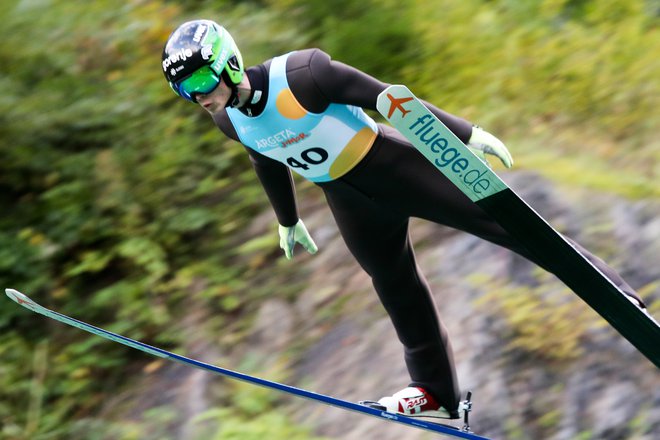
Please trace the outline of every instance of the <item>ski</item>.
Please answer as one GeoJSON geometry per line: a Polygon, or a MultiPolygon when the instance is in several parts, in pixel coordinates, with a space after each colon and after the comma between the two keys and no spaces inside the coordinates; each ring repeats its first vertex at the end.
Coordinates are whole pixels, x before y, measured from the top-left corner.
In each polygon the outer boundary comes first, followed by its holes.
{"type": "Polygon", "coordinates": [[[436,117],[426,107],[409,89],[402,85],[391,85],[380,94],[377,101],[377,110],[432,163],[465,194],[488,213],[510,234],[522,243],[569,287],[655,365],[660,368],[660,325],[647,312],[631,302],[621,290],[608,279],[509,187],[436,117]]]}
{"type": "Polygon", "coordinates": [[[173,353],[94,326],[49,309],[38,304],[22,293],[13,289],[5,289],[6,295],[16,303],[31,311],[110,340],[161,358],[167,359],[227,377],[311,400],[327,405],[354,412],[375,417],[448,436],[459,438],[478,440],[488,440],[487,438],[477,435],[470,431],[467,422],[467,410],[465,414],[465,425],[461,428],[414,418],[387,412],[371,402],[356,403],[263,379],[227,369],[173,353]]]}

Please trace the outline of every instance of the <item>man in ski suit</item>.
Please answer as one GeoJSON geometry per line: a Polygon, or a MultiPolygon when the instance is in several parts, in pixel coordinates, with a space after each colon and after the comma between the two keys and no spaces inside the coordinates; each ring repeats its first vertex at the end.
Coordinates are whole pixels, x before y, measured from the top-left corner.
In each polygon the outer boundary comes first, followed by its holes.
{"type": "MultiPolygon", "coordinates": [[[[179,95],[202,106],[225,135],[244,145],[276,214],[279,224],[280,245],[288,259],[292,258],[295,242],[314,254],[318,249],[298,215],[291,169],[321,187],[348,248],[371,279],[381,302],[390,316],[404,349],[405,361],[411,377],[410,386],[379,401],[389,411],[415,416],[459,418],[462,410],[451,345],[445,328],[438,319],[429,287],[417,265],[408,233],[409,218],[416,217],[465,231],[511,250],[543,266],[523,245],[515,240],[430,163],[392,127],[375,123],[362,109],[376,110],[376,98],[388,85],[354,68],[333,60],[319,48],[296,51],[245,69],[238,48],[228,32],[214,21],[198,20],[182,24],[170,37],[163,52],[163,71],[172,89],[179,95]]],[[[483,160],[485,152],[499,158],[507,168],[512,166],[512,159],[504,144],[491,134],[426,102],[427,108],[483,160]]],[[[609,266],[572,241],[594,265],[641,307],[643,303],[631,287],[609,266]]]]}

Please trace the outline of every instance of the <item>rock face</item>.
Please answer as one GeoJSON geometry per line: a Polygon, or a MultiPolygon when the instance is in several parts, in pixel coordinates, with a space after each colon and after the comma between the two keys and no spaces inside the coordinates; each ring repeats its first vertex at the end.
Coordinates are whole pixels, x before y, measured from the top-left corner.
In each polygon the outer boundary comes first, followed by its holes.
{"type": "MultiPolygon", "coordinates": [[[[466,234],[416,220],[410,227],[419,263],[432,287],[440,318],[449,329],[462,388],[474,392],[473,430],[494,438],[529,439],[645,439],[660,438],[660,376],[656,368],[552,276],[541,276],[536,266],[510,252],[466,234]],[[515,346],[520,328],[504,317],[489,295],[492,284],[501,290],[512,285],[517,295],[545,296],[552,305],[554,295],[581,312],[575,318],[585,321],[583,330],[575,337],[581,354],[554,357],[542,348],[554,349],[553,339],[566,336],[553,334],[558,322],[545,333],[543,320],[520,326],[538,328],[538,338],[546,340],[539,349],[515,346]]],[[[367,277],[349,255],[325,207],[314,207],[304,220],[316,238],[322,252],[305,260],[305,275],[309,280],[308,288],[287,306],[277,300],[264,303],[263,310],[280,309],[285,335],[276,332],[263,340],[264,348],[283,345],[282,340],[307,341],[307,348],[292,367],[295,372],[288,382],[308,389],[353,401],[378,398],[408,385],[401,347],[367,277]],[[330,320],[328,309],[342,307],[330,320]]],[[[650,304],[660,296],[660,287],[648,284],[660,279],[657,258],[660,254],[660,205],[656,202],[631,202],[608,195],[550,189],[549,183],[530,173],[507,174],[508,183],[549,222],[613,265],[635,289],[643,288],[645,298],[650,304]]],[[[317,434],[340,439],[401,439],[430,438],[427,433],[319,405],[291,400],[299,420],[313,427],[317,434]]],[[[528,319],[551,316],[552,310],[528,319]]],[[[582,323],[564,322],[569,329],[582,323]]]]}
{"type": "MultiPolygon", "coordinates": [[[[462,390],[473,390],[474,411],[471,418],[474,432],[496,439],[604,439],[660,439],[660,376],[657,369],[557,280],[523,258],[470,235],[415,219],[410,226],[418,261],[432,288],[439,316],[450,332],[462,390]]],[[[408,385],[401,346],[368,278],[348,252],[324,203],[301,198],[302,216],[321,250],[313,256],[298,252],[291,282],[307,286],[293,299],[269,298],[260,305],[247,336],[236,347],[228,365],[239,365],[244,358],[259,358],[258,368],[249,372],[264,378],[271,369],[288,372],[281,382],[352,401],[381,398],[408,385]]],[[[530,173],[510,173],[504,178],[523,198],[560,231],[572,237],[616,268],[633,287],[640,290],[657,319],[660,294],[658,259],[660,248],[660,204],[657,200],[632,202],[608,195],[560,189],[530,173]]],[[[315,435],[348,440],[431,439],[430,433],[294,398],[283,398],[277,407],[312,429],[315,435]]],[[[183,417],[173,438],[201,438],[187,421],[204,410],[185,403],[205,401],[210,406],[228,404],[212,396],[207,382],[196,371],[168,365],[162,367],[162,381],[176,368],[177,383],[186,384],[170,400],[183,417]]],[[[249,228],[253,235],[272,230],[273,216],[263,215],[249,228]]],[[[211,341],[198,342],[204,349],[189,347],[190,353],[213,350],[211,341]]],[[[198,330],[201,319],[189,325],[198,330]]],[[[163,383],[152,388],[163,389],[163,383]]]]}

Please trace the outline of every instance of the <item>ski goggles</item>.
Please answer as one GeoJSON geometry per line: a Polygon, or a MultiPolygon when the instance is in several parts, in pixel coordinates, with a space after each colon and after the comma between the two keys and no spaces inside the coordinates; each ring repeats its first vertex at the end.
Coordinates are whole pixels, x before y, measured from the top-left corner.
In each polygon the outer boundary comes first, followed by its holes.
{"type": "Polygon", "coordinates": [[[221,82],[221,77],[212,69],[208,66],[203,66],[184,79],[171,85],[172,89],[180,96],[192,102],[196,102],[195,94],[207,94],[213,91],[221,82]]]}

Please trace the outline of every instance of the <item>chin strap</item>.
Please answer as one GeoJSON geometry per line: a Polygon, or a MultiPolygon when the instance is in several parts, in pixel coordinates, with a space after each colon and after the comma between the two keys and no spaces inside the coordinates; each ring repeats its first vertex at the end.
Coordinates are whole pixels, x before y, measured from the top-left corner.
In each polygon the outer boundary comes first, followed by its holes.
{"type": "Polygon", "coordinates": [[[231,94],[224,108],[232,107],[230,108],[237,108],[239,101],[238,90],[238,86],[231,81],[227,72],[223,70],[221,74],[221,78],[226,84],[230,86],[231,94]]]}
{"type": "Polygon", "coordinates": [[[240,98],[237,85],[232,84],[230,87],[231,91],[231,94],[224,108],[245,108],[248,116],[252,116],[251,107],[256,104],[260,101],[263,93],[261,90],[252,90],[249,98],[245,102],[243,106],[238,107],[239,101],[240,103],[240,98]]]}
{"type": "Polygon", "coordinates": [[[231,86],[231,94],[225,106],[225,108],[229,107],[233,108],[237,108],[239,101],[238,86],[232,83],[227,83],[232,85],[231,86]]]}
{"type": "Polygon", "coordinates": [[[239,99],[237,88],[234,84],[231,88],[232,92],[229,98],[225,107],[225,108],[229,107],[234,108],[238,107],[239,99]]]}

